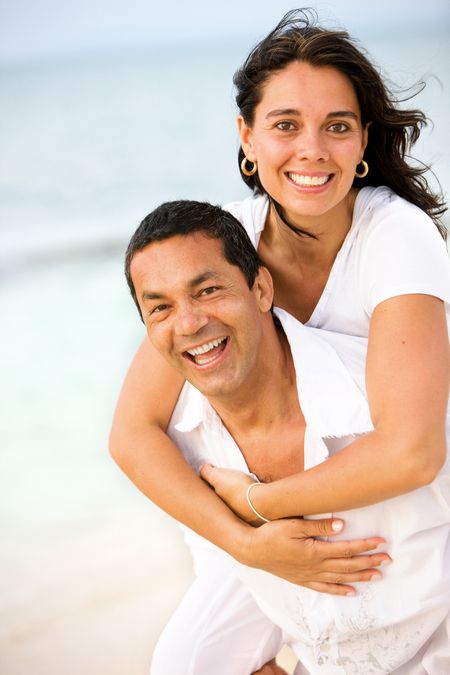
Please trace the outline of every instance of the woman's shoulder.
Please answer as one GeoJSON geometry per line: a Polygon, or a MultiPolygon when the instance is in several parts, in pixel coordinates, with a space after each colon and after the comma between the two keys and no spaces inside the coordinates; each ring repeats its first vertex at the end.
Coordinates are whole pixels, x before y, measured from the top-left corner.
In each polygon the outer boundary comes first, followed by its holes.
{"type": "Polygon", "coordinates": [[[386,186],[382,186],[374,187],[368,186],[361,189],[357,196],[355,206],[355,219],[360,219],[368,215],[376,222],[386,217],[400,217],[408,212],[410,216],[414,213],[416,218],[433,225],[433,221],[422,209],[396,194],[392,189],[386,186]]]}
{"type": "Polygon", "coordinates": [[[363,188],[358,195],[355,205],[354,234],[351,250],[359,277],[359,285],[366,312],[371,316],[375,306],[385,299],[399,295],[416,293],[434,295],[448,302],[450,298],[450,267],[448,253],[445,243],[433,221],[423,210],[397,195],[388,188],[363,188]]]}
{"type": "Polygon", "coordinates": [[[238,220],[239,220],[246,230],[252,242],[256,247],[259,240],[260,233],[263,230],[267,215],[268,205],[268,199],[266,195],[261,195],[257,196],[250,196],[245,199],[228,203],[222,207],[228,211],[238,220]]]}
{"type": "Polygon", "coordinates": [[[368,186],[361,189],[356,199],[354,214],[354,226],[358,239],[369,242],[381,238],[387,238],[404,237],[411,240],[416,238],[435,241],[437,245],[445,248],[445,244],[434,222],[422,209],[403,198],[386,186],[372,187],[368,186]]]}

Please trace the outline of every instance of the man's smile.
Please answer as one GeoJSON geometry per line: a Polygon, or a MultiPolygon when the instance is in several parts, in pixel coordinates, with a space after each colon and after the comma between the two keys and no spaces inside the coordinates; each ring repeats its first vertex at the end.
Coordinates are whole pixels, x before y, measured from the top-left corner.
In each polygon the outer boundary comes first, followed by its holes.
{"type": "Polygon", "coordinates": [[[206,342],[196,347],[184,351],[183,355],[191,361],[200,366],[204,366],[216,361],[218,357],[222,354],[226,347],[228,342],[228,337],[225,336],[206,342]]]}

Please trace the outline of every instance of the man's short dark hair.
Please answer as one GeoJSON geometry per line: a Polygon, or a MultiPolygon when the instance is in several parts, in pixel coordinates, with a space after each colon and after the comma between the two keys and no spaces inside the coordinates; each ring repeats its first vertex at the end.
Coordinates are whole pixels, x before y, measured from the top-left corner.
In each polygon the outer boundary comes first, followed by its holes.
{"type": "Polygon", "coordinates": [[[238,267],[244,275],[249,288],[253,287],[257,273],[262,264],[253,245],[241,223],[230,213],[217,206],[204,202],[185,200],[179,200],[162,204],[145,217],[131,238],[126,252],[125,263],[125,275],[133,298],[140,313],[140,309],[130,271],[131,262],[135,254],[143,249],[151,243],[179,235],[186,235],[196,232],[200,232],[207,236],[222,241],[223,256],[230,264],[238,267]]]}

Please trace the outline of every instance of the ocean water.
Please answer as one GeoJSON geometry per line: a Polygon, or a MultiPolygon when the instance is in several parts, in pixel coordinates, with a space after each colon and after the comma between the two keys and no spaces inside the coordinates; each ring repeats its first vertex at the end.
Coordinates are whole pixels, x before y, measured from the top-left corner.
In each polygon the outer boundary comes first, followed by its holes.
{"type": "MultiPolygon", "coordinates": [[[[123,280],[122,261],[126,242],[144,215],[163,199],[194,198],[220,203],[247,195],[238,174],[236,158],[238,145],[231,78],[246,52],[247,45],[237,44],[211,50],[108,53],[50,62],[18,65],[0,69],[0,309],[2,320],[2,349],[0,353],[0,490],[2,542],[0,564],[5,591],[0,602],[0,645],[7,649],[33,631],[46,630],[49,615],[43,598],[72,583],[69,561],[77,542],[84,555],[99,560],[99,550],[109,551],[109,561],[117,560],[119,535],[130,544],[148,536],[155,546],[148,551],[149,561],[163,541],[167,521],[121,475],[107,455],[107,436],[114,405],[124,373],[144,332],[123,280]],[[127,520],[143,524],[127,535],[127,520]]],[[[416,152],[419,158],[433,165],[447,195],[450,190],[449,136],[448,111],[450,107],[450,43],[440,35],[410,41],[401,37],[387,43],[375,36],[367,45],[374,59],[402,86],[425,74],[429,83],[413,105],[425,109],[436,125],[426,130],[416,152]]],[[[12,665],[12,655],[2,671],[10,675],[29,671],[12,665]]],[[[52,672],[45,666],[32,672],[52,672]]]]}

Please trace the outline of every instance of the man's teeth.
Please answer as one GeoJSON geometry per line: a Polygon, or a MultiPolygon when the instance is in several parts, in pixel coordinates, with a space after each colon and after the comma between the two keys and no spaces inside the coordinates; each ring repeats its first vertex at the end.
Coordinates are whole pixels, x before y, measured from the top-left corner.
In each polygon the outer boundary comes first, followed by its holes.
{"type": "Polygon", "coordinates": [[[220,344],[226,340],[226,336],[218,339],[205,344],[198,347],[194,349],[188,350],[186,351],[192,356],[198,356],[204,354],[220,345],[220,344]]]}
{"type": "Polygon", "coordinates": [[[294,173],[289,173],[289,178],[297,184],[304,186],[319,186],[325,184],[329,180],[329,176],[314,176],[302,175],[294,173]]]}

